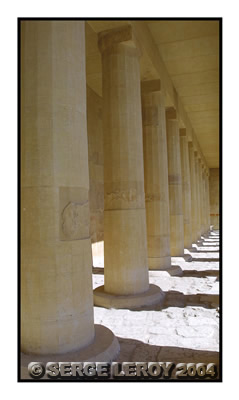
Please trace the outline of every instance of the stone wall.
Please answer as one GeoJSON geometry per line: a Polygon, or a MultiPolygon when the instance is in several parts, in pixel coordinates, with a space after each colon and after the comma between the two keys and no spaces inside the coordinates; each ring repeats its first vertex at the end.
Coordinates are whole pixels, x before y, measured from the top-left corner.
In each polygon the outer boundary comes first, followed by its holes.
{"type": "Polygon", "coordinates": [[[92,243],[100,242],[104,240],[103,216],[104,204],[104,172],[103,141],[102,116],[102,98],[97,95],[94,91],[87,86],[87,119],[88,141],[89,165],[90,190],[89,194],[90,210],[90,231],[92,243]]]}
{"type": "Polygon", "coordinates": [[[210,189],[210,222],[214,227],[214,229],[219,229],[220,208],[219,204],[220,200],[220,194],[219,190],[220,178],[219,169],[217,168],[213,168],[211,169],[210,170],[210,178],[209,183],[210,189]]]}

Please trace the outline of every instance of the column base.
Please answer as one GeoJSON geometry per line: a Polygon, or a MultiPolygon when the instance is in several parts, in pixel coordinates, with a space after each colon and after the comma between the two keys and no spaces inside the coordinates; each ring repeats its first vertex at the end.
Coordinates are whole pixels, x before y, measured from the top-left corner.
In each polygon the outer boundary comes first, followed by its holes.
{"type": "MultiPolygon", "coordinates": [[[[120,346],[118,340],[115,336],[111,330],[102,325],[95,325],[95,336],[94,340],[91,344],[84,348],[78,351],[68,352],[63,354],[55,355],[28,355],[21,352],[21,379],[28,379],[32,380],[29,374],[28,369],[28,363],[35,361],[44,363],[45,366],[47,362],[53,361],[57,362],[111,362],[116,358],[120,351],[120,346]]],[[[46,375],[40,379],[49,379],[46,375]]]]}
{"type": "Polygon", "coordinates": [[[156,304],[161,306],[163,303],[165,297],[165,293],[156,285],[150,284],[149,288],[146,292],[138,294],[132,295],[115,295],[108,293],[104,291],[104,286],[101,286],[95,289],[93,293],[94,295],[94,305],[99,307],[121,309],[137,309],[142,307],[156,304]]]}

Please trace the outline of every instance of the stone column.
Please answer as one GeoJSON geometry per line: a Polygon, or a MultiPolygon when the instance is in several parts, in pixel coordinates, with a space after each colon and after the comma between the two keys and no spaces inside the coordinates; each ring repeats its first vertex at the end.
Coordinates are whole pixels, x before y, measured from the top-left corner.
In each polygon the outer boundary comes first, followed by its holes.
{"type": "Polygon", "coordinates": [[[201,207],[200,188],[199,174],[199,170],[198,155],[197,151],[194,152],[195,158],[195,168],[196,186],[197,205],[197,237],[200,241],[201,237],[201,215],[200,211],[201,207]]]}
{"type": "Polygon", "coordinates": [[[186,129],[180,129],[180,146],[181,162],[182,184],[182,194],[183,204],[184,226],[184,248],[192,248],[192,231],[191,208],[191,189],[190,176],[189,163],[188,146],[188,142],[186,134],[186,129]]]}
{"type": "Polygon", "coordinates": [[[140,84],[139,52],[134,43],[132,26],[126,26],[109,31],[101,32],[99,36],[99,47],[102,54],[103,96],[104,165],[104,285],[94,290],[94,300],[96,305],[107,307],[122,308],[131,308],[159,301],[163,295],[159,288],[153,285],[149,285],[147,250],[145,201],[144,182],[142,122],[140,84]]]}
{"type": "Polygon", "coordinates": [[[166,110],[166,119],[167,141],[168,163],[169,198],[170,212],[170,236],[171,256],[184,256],[184,227],[183,214],[182,191],[181,165],[180,150],[179,130],[177,116],[175,110],[171,108],[166,110]]]}
{"type": "Polygon", "coordinates": [[[210,231],[210,204],[209,187],[209,170],[207,170],[206,175],[206,191],[207,207],[207,226],[210,231]]]}
{"type": "Polygon", "coordinates": [[[208,230],[207,223],[207,209],[206,192],[206,181],[205,170],[205,166],[203,165],[202,171],[202,175],[203,193],[203,222],[204,232],[205,234],[208,230]]]}
{"type": "Polygon", "coordinates": [[[198,237],[197,222],[197,210],[198,206],[197,201],[196,180],[195,171],[195,160],[194,156],[193,145],[191,141],[188,145],[189,155],[190,172],[191,194],[191,210],[192,230],[192,239],[193,243],[195,243],[198,237]]]}
{"type": "MultiPolygon", "coordinates": [[[[89,181],[86,118],[85,36],[84,21],[23,21],[21,26],[21,187],[21,345],[23,353],[34,354],[38,361],[48,354],[54,355],[54,360],[64,360],[65,355],[74,351],[66,360],[98,360],[105,357],[109,360],[119,351],[119,345],[112,332],[101,326],[94,326],[93,309],[91,240],[89,234],[89,206],[88,201],[89,181]],[[107,333],[103,339],[100,333],[107,333]]],[[[32,357],[26,354],[22,359],[25,367],[32,357]]]]}
{"type": "Polygon", "coordinates": [[[204,234],[204,208],[203,191],[203,186],[202,169],[202,162],[200,158],[199,158],[198,162],[199,168],[199,186],[200,204],[200,226],[201,234],[204,234]]]}
{"type": "Polygon", "coordinates": [[[170,228],[169,205],[168,182],[168,168],[167,153],[166,130],[164,95],[161,90],[160,81],[146,81],[141,84],[142,100],[143,131],[144,167],[146,210],[148,253],[149,269],[165,269],[167,270],[171,268],[170,244],[170,228]]]}

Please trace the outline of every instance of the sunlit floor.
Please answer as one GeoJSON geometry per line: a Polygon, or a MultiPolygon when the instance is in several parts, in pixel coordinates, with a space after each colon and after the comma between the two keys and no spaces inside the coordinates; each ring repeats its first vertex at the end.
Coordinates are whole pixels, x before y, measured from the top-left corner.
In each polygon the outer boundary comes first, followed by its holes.
{"type": "MultiPolygon", "coordinates": [[[[116,361],[169,361],[177,363],[182,362],[214,362],[218,364],[219,346],[219,231],[213,231],[206,237],[202,237],[202,243],[194,244],[191,250],[184,251],[192,255],[192,262],[186,262],[182,257],[172,258],[172,263],[182,270],[182,277],[171,276],[167,271],[149,271],[149,282],[159,286],[166,294],[165,300],[162,310],[157,305],[138,311],[109,309],[94,307],[94,315],[95,323],[103,324],[112,330],[119,340],[121,347],[121,351],[116,361]]],[[[103,284],[104,280],[103,259],[102,254],[103,242],[93,245],[94,260],[93,265],[93,287],[95,288],[103,284]]]]}

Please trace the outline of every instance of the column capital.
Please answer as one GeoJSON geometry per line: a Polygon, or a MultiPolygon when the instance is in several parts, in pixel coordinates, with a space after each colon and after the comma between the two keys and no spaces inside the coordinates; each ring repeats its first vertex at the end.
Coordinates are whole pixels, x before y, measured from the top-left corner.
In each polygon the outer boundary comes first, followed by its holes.
{"type": "Polygon", "coordinates": [[[187,136],[186,129],[187,128],[180,128],[179,131],[180,136],[185,137],[187,136]]]}
{"type": "Polygon", "coordinates": [[[124,25],[124,26],[100,32],[98,35],[98,45],[99,49],[102,54],[107,51],[109,51],[114,47],[119,44],[122,43],[126,44],[129,49],[131,48],[137,49],[137,41],[134,35],[132,26],[130,25],[124,25]]]}
{"type": "Polygon", "coordinates": [[[166,108],[166,118],[169,120],[176,120],[177,118],[177,112],[175,108],[171,107],[170,108],[166,108]]]}
{"type": "Polygon", "coordinates": [[[152,92],[156,92],[161,91],[161,81],[158,79],[159,80],[142,81],[141,84],[141,91],[144,95],[145,94],[152,92]]]}

